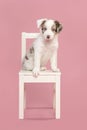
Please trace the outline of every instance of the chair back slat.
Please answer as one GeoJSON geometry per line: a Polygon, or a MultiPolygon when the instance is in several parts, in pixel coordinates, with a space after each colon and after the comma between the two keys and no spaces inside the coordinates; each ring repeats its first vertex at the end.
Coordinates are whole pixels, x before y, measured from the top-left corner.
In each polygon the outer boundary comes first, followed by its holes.
{"type": "Polygon", "coordinates": [[[22,41],[21,54],[21,61],[23,61],[23,59],[26,53],[26,39],[30,39],[37,38],[39,34],[40,33],[30,33],[22,32],[22,36],[21,43],[22,41]]]}

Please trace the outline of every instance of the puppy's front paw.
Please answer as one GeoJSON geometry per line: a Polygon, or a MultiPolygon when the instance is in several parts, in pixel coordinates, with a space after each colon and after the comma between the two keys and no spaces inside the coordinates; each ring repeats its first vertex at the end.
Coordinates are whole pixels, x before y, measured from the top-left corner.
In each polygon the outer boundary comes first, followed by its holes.
{"type": "Polygon", "coordinates": [[[40,70],[43,71],[47,70],[47,68],[45,67],[41,67],[40,70]]]}
{"type": "Polygon", "coordinates": [[[52,70],[54,72],[59,72],[60,71],[59,68],[53,67],[52,70]]]}
{"type": "Polygon", "coordinates": [[[33,76],[36,77],[39,75],[39,71],[41,71],[37,68],[34,68],[33,71],[33,76]]]}

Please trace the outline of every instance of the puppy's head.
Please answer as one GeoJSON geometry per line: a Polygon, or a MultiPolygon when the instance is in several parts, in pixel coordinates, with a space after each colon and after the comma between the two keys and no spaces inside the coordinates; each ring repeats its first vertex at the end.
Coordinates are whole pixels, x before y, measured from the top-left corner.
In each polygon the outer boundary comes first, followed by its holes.
{"type": "Polygon", "coordinates": [[[62,26],[58,21],[45,19],[41,19],[37,21],[37,25],[39,29],[40,27],[40,31],[43,37],[46,41],[49,41],[55,38],[56,35],[62,30],[62,26]]]}

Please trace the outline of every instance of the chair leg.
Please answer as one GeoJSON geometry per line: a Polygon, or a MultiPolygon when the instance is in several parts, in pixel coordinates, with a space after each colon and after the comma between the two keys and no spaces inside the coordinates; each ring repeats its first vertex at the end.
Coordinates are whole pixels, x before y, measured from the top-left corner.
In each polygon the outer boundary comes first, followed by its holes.
{"type": "Polygon", "coordinates": [[[56,104],[55,102],[56,112],[56,119],[60,119],[60,76],[58,76],[56,81],[55,88],[55,97],[56,101],[55,99],[56,104]]]}
{"type": "Polygon", "coordinates": [[[24,119],[24,83],[21,76],[20,75],[19,84],[19,119],[24,119]]]}
{"type": "Polygon", "coordinates": [[[55,88],[56,84],[54,82],[53,89],[53,107],[54,111],[56,108],[55,103],[56,105],[56,101],[55,92],[55,88]]]}

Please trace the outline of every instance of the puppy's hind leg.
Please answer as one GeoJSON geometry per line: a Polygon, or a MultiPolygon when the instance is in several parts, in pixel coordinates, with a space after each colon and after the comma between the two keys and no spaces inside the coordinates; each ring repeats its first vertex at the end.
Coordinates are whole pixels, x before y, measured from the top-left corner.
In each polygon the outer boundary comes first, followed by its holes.
{"type": "Polygon", "coordinates": [[[27,60],[25,59],[22,65],[22,69],[25,70],[32,71],[33,69],[33,58],[32,60],[31,58],[27,60]]]}
{"type": "Polygon", "coordinates": [[[22,65],[22,69],[32,71],[34,67],[34,52],[33,48],[30,48],[29,53],[28,51],[25,57],[22,65]]]}

